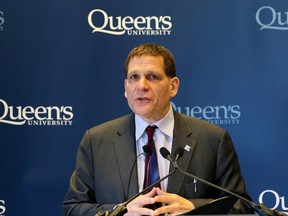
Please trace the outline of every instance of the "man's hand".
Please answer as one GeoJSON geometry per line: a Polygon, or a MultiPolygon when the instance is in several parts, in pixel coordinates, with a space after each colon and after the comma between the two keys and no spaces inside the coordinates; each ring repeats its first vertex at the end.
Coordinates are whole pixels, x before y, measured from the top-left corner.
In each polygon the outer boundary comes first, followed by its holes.
{"type": "Polygon", "coordinates": [[[149,215],[153,216],[154,215],[154,211],[151,209],[144,207],[147,205],[156,203],[155,202],[154,197],[157,195],[156,190],[158,189],[154,188],[148,193],[140,196],[139,196],[129,203],[127,205],[127,214],[126,212],[125,216],[134,216],[145,215],[149,215]]]}
{"type": "Polygon", "coordinates": [[[127,205],[127,212],[124,216],[130,216],[151,215],[151,216],[163,214],[169,213],[167,214],[171,215],[176,215],[183,214],[192,210],[195,209],[195,208],[192,202],[178,195],[164,192],[159,188],[153,188],[150,192],[144,195],[138,197],[132,201],[127,205]],[[164,203],[164,205],[163,206],[158,208],[154,211],[153,210],[146,207],[146,206],[150,204],[154,204],[155,202],[164,203]]]}
{"type": "Polygon", "coordinates": [[[156,188],[156,192],[157,194],[154,198],[155,202],[160,202],[164,203],[164,205],[154,211],[155,215],[165,214],[167,213],[170,215],[177,215],[185,213],[195,209],[195,208],[192,202],[176,194],[167,193],[158,188],[156,188]]]}

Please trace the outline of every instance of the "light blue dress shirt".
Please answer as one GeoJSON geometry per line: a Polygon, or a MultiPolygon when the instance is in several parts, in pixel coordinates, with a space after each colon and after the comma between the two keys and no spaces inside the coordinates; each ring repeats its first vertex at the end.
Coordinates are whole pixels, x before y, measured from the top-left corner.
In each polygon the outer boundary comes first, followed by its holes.
{"type": "MultiPolygon", "coordinates": [[[[137,160],[137,161],[139,192],[143,190],[143,186],[145,173],[145,160],[146,156],[144,154],[142,147],[147,144],[148,137],[145,131],[146,127],[150,125],[156,125],[158,128],[155,130],[153,138],[154,139],[155,147],[157,155],[158,165],[160,178],[166,176],[169,172],[170,162],[162,157],[159,150],[160,148],[165,147],[171,152],[172,146],[173,137],[174,121],[174,116],[172,107],[171,105],[168,112],[163,118],[158,121],[153,123],[149,123],[145,121],[139,116],[135,114],[135,122],[136,128],[135,132],[137,156],[140,155],[137,160]]],[[[161,188],[164,192],[167,190],[168,180],[170,179],[166,179],[161,182],[161,188]]]]}

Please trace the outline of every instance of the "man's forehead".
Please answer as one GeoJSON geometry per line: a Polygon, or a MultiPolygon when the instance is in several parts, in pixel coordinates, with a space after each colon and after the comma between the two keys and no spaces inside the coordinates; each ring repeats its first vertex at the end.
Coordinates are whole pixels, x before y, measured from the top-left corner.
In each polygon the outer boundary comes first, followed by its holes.
{"type": "Polygon", "coordinates": [[[159,66],[163,68],[164,70],[164,61],[162,57],[163,56],[141,55],[143,56],[136,56],[130,59],[128,66],[128,72],[132,69],[133,71],[133,67],[136,66],[151,67],[159,67],[159,66]]]}

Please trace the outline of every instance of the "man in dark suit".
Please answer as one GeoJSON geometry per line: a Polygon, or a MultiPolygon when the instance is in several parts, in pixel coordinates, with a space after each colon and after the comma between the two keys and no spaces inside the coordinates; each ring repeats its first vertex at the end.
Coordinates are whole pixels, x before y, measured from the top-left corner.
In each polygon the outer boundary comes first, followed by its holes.
{"type": "MultiPolygon", "coordinates": [[[[176,96],[180,82],[176,75],[174,58],[170,52],[162,46],[151,44],[142,44],[132,50],[128,56],[124,66],[125,77],[125,96],[133,113],[97,126],[87,131],[84,136],[78,149],[76,167],[70,181],[70,186],[63,203],[64,215],[94,215],[101,211],[111,210],[115,205],[123,202],[132,197],[143,189],[145,160],[142,148],[148,140],[144,129],[149,125],[157,125],[154,135],[155,148],[158,155],[160,147],[165,147],[172,153],[179,146],[185,149],[184,157],[179,160],[179,166],[186,171],[249,199],[240,170],[237,156],[231,138],[225,130],[208,122],[175,112],[170,103],[170,99],[176,96]],[[133,164],[137,159],[137,166],[133,168],[133,164]]],[[[214,189],[192,178],[177,172],[168,179],[162,182],[160,187],[156,187],[149,192],[136,198],[127,205],[127,215],[158,215],[168,213],[172,215],[183,214],[206,204],[214,199],[224,196],[223,192],[214,189]],[[149,209],[147,205],[162,202],[162,206],[156,209],[149,209]]],[[[160,177],[168,175],[171,164],[159,155],[158,164],[160,177]]],[[[250,213],[249,207],[238,200],[229,213],[250,213]]]]}

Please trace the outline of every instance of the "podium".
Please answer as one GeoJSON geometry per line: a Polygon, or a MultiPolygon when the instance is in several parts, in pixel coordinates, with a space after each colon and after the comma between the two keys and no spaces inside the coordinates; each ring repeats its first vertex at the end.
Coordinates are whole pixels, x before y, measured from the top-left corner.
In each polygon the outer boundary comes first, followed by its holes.
{"type": "Polygon", "coordinates": [[[237,197],[231,196],[225,196],[212,201],[205,205],[195,209],[190,212],[189,211],[189,215],[227,215],[229,211],[238,199],[237,197]]]}
{"type": "MultiPolygon", "coordinates": [[[[207,204],[193,210],[187,214],[185,215],[210,215],[208,216],[217,215],[228,215],[229,211],[238,199],[236,196],[226,196],[212,201],[207,204]]],[[[255,204],[251,202],[250,204],[253,209],[255,213],[253,214],[240,214],[243,216],[288,216],[288,214],[285,213],[277,210],[272,210],[268,208],[263,204],[255,204]]]]}

